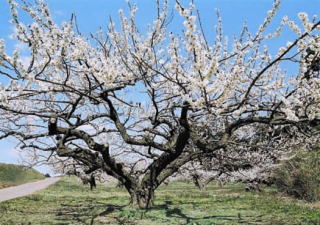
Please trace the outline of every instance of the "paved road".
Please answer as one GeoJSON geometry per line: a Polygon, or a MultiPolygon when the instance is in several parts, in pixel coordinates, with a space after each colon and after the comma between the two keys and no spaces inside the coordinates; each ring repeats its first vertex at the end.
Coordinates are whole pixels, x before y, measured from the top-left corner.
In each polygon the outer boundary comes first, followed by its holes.
{"type": "Polygon", "coordinates": [[[52,184],[56,183],[60,178],[48,178],[46,179],[34,182],[24,184],[17,186],[10,187],[8,188],[0,189],[0,202],[24,196],[29,195],[37,191],[45,188],[52,184]]]}

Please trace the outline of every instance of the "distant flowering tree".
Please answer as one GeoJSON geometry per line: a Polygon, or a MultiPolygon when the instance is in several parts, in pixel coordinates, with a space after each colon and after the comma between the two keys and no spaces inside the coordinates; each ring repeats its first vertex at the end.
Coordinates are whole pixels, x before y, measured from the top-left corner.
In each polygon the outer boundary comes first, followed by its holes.
{"type": "Polygon", "coordinates": [[[201,190],[205,190],[211,181],[218,181],[220,185],[232,182],[244,182],[249,184],[247,185],[256,184],[258,188],[260,184],[267,184],[269,185],[273,183],[273,176],[272,172],[277,168],[282,159],[281,157],[284,152],[283,149],[275,151],[275,150],[270,151],[262,150],[251,150],[234,147],[231,149],[222,149],[213,153],[205,154],[197,159],[190,162],[181,167],[178,172],[174,177],[176,179],[187,179],[191,181],[201,190]]]}
{"type": "Polygon", "coordinates": [[[12,0],[8,0],[15,29],[13,37],[28,47],[29,57],[22,56],[17,48],[12,54],[6,52],[4,40],[0,40],[0,71],[2,84],[0,88],[0,104],[1,138],[12,136],[21,141],[21,149],[35,151],[35,156],[42,151],[47,152],[49,157],[59,157],[64,160],[72,160],[83,166],[88,174],[99,170],[119,180],[131,195],[131,203],[145,209],[153,205],[155,189],[182,166],[208,152],[235,151],[240,148],[249,155],[253,150],[252,145],[257,145],[257,125],[264,126],[267,132],[279,132],[278,139],[268,143],[274,146],[281,143],[282,148],[266,148],[266,151],[280,152],[286,146],[301,143],[310,144],[309,127],[319,125],[320,81],[319,77],[320,61],[320,22],[308,18],[307,14],[300,12],[301,27],[287,17],[283,18],[281,24],[271,33],[265,32],[279,8],[280,1],[276,0],[257,32],[251,34],[245,25],[240,35],[229,42],[222,32],[222,23],[219,15],[213,43],[207,40],[197,12],[192,4],[186,7],[176,0],[176,10],[183,19],[183,31],[178,33],[171,32],[166,28],[170,19],[167,1],[157,4],[158,15],[152,25],[147,26],[147,33],[141,33],[135,22],[137,7],[129,3],[130,12],[127,17],[120,9],[119,14],[121,25],[118,30],[112,20],[106,31],[100,30],[94,35],[86,37],[78,33],[74,17],[68,22],[57,25],[52,18],[46,4],[41,0],[32,5],[24,1],[20,4],[12,0]],[[279,49],[276,54],[271,54],[266,44],[271,40],[281,35],[283,28],[288,27],[296,34],[296,38],[279,49]],[[31,17],[31,23],[24,24],[17,15],[21,10],[31,17]],[[288,62],[296,66],[297,72],[287,73],[284,67],[288,62]],[[293,137],[287,143],[285,136],[293,137]]]}

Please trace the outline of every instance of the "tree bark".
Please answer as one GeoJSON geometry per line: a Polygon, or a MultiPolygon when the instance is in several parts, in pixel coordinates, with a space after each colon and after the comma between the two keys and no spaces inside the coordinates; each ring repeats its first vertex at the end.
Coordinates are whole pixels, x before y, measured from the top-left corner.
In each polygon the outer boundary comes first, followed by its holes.
{"type": "Polygon", "coordinates": [[[133,207],[138,207],[141,209],[147,209],[153,206],[155,197],[154,192],[156,190],[149,188],[136,188],[138,189],[133,189],[129,191],[130,197],[130,205],[135,206],[133,207]]]}

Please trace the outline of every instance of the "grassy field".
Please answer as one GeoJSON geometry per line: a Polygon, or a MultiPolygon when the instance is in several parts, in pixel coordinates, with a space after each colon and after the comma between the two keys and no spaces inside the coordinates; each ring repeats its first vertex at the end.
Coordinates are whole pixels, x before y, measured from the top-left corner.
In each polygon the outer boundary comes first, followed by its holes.
{"type": "Polygon", "coordinates": [[[243,191],[243,184],[228,185],[221,188],[213,183],[206,191],[197,190],[192,184],[177,182],[162,187],[157,191],[156,206],[147,211],[128,207],[128,196],[125,191],[111,186],[107,187],[99,185],[97,189],[91,192],[88,187],[82,186],[73,178],[64,178],[56,184],[31,196],[0,203],[0,224],[11,225],[32,225],[37,224],[41,225],[94,224],[126,224],[149,225],[182,224],[195,225],[226,224],[261,224],[280,225],[284,224],[293,225],[297,224],[316,225],[320,224],[320,208],[312,205],[276,194],[273,189],[267,189],[262,193],[250,193],[243,191]]]}
{"type": "Polygon", "coordinates": [[[44,175],[33,169],[28,168],[18,165],[0,163],[0,189],[5,187],[17,185],[36,180],[43,179],[44,179],[44,175]]]}

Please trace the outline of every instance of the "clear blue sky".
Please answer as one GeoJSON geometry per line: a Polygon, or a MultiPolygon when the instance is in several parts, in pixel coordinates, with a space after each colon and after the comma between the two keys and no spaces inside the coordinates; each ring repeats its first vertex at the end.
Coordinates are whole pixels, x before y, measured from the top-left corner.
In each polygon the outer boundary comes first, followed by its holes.
{"type": "MultiPolygon", "coordinates": [[[[209,39],[212,39],[214,33],[210,31],[216,23],[215,8],[220,9],[224,27],[225,34],[231,37],[238,34],[244,21],[248,24],[250,30],[254,32],[263,20],[267,12],[272,6],[273,0],[194,0],[195,4],[200,11],[203,24],[209,39]]],[[[85,34],[96,31],[99,27],[106,28],[109,16],[117,23],[117,13],[120,8],[126,9],[126,0],[45,0],[48,4],[55,21],[59,24],[65,20],[69,20],[72,13],[76,13],[80,31],[85,34]]],[[[315,14],[320,15],[320,0],[283,0],[281,6],[280,10],[273,24],[277,25],[283,16],[287,15],[292,19],[297,20],[297,12],[307,12],[311,18],[315,14]]],[[[9,18],[9,9],[6,0],[0,0],[0,39],[5,39],[8,50],[12,50],[16,42],[8,37],[14,28],[8,22],[9,18]]],[[[155,0],[136,0],[139,9],[137,17],[137,23],[142,30],[147,24],[152,23],[155,13],[155,0]]],[[[18,163],[19,157],[15,147],[16,143],[12,140],[0,140],[0,162],[13,163],[18,163]]],[[[287,32],[274,44],[277,45],[282,44],[292,40],[295,36],[291,33],[287,32]]],[[[173,30],[182,28],[179,20],[174,20],[169,28],[173,30]]],[[[184,4],[190,2],[189,0],[180,0],[184,4]]],[[[172,8],[175,0],[170,0],[170,4],[172,8]]],[[[40,170],[44,172],[49,170],[43,167],[40,170]]],[[[26,18],[20,19],[25,22],[26,18]]],[[[179,18],[176,14],[175,18],[179,18]]]]}

